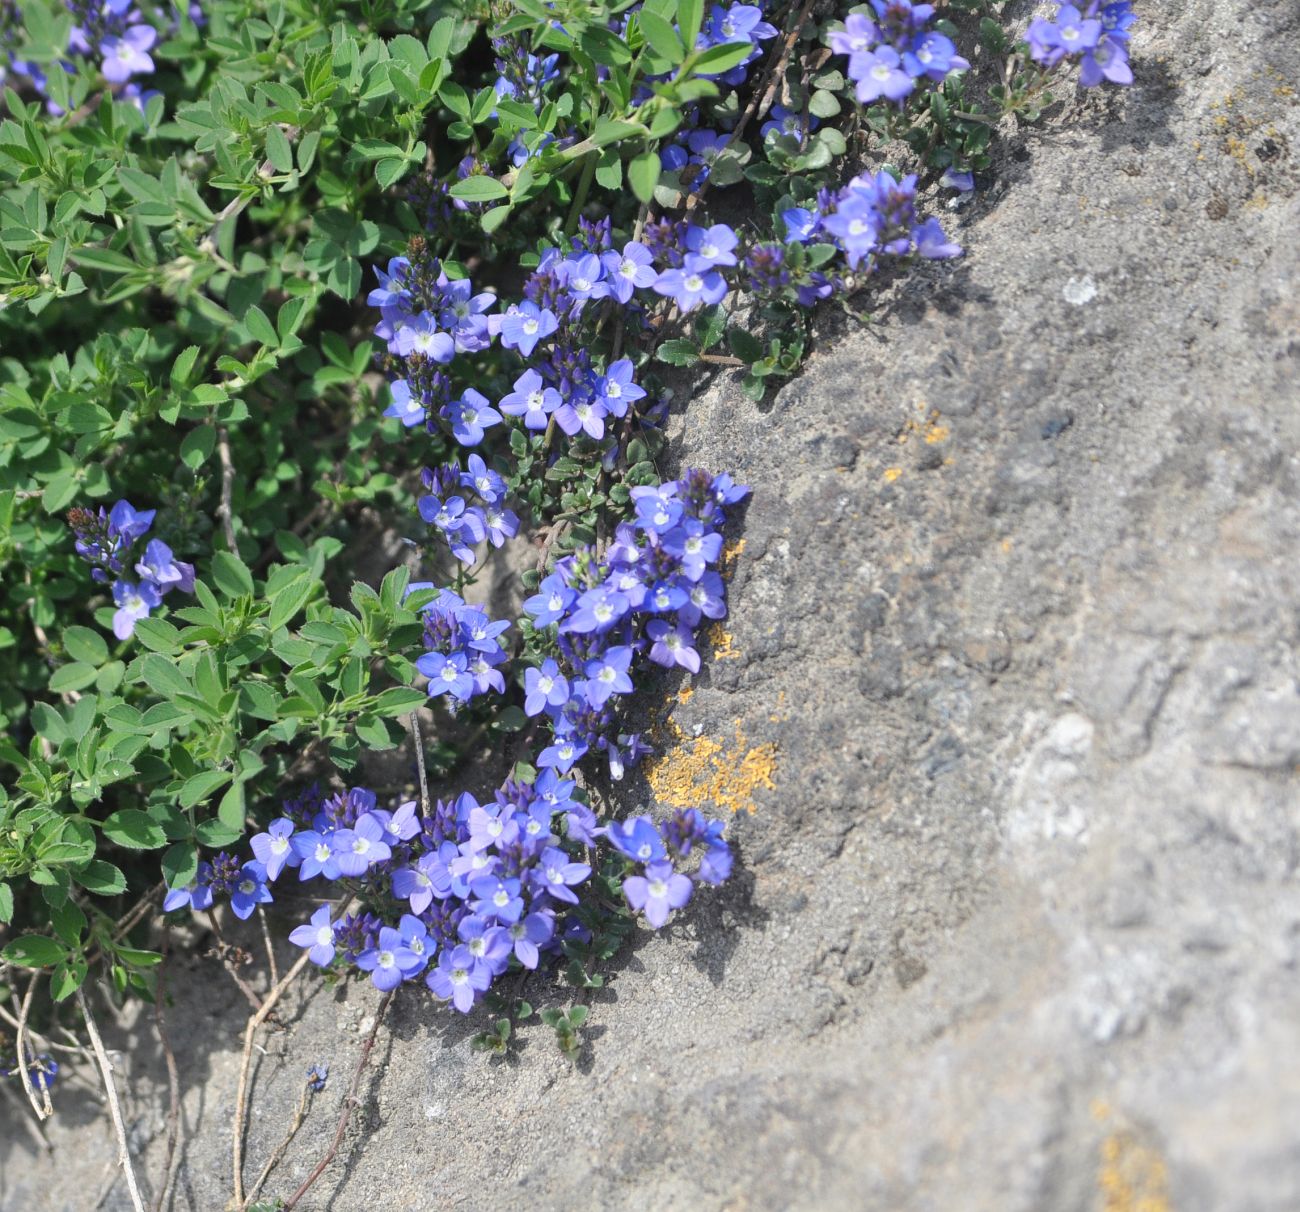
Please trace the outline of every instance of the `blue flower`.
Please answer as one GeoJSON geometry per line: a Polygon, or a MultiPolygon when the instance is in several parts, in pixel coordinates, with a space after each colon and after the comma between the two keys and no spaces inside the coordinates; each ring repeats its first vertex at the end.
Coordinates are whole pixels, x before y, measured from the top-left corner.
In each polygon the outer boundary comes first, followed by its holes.
{"type": "Polygon", "coordinates": [[[266,884],[266,870],[260,862],[252,860],[243,864],[231,892],[231,910],[241,919],[246,919],[251,915],[258,904],[269,903],[274,899],[266,884]]]}
{"type": "Polygon", "coordinates": [[[162,595],[157,586],[150,581],[143,581],[137,585],[125,580],[119,580],[113,584],[113,598],[118,607],[113,616],[113,631],[118,640],[125,640],[133,634],[135,624],[141,619],[147,617],[152,609],[161,603],[162,595]]]}
{"type": "Polygon", "coordinates": [[[558,321],[552,310],[539,308],[535,303],[525,302],[511,307],[501,319],[500,330],[502,343],[505,347],[515,349],[525,357],[531,356],[538,343],[558,330],[558,321]]]}
{"type": "Polygon", "coordinates": [[[330,966],[336,954],[335,934],[329,905],[322,905],[311,916],[309,923],[298,926],[290,933],[289,938],[295,945],[308,949],[308,956],[312,963],[322,967],[330,966]]]}
{"type": "Polygon", "coordinates": [[[280,818],[271,823],[265,832],[255,835],[251,840],[251,847],[256,857],[264,866],[267,880],[273,882],[286,866],[297,867],[303,860],[293,847],[294,824],[288,818],[280,818]]]}
{"type": "Polygon", "coordinates": [[[664,925],[673,910],[681,908],[689,901],[693,888],[690,878],[673,871],[672,865],[666,861],[658,861],[647,865],[644,876],[631,876],[623,881],[623,890],[630,907],[638,911],[644,910],[650,925],[656,930],[664,925]]]}

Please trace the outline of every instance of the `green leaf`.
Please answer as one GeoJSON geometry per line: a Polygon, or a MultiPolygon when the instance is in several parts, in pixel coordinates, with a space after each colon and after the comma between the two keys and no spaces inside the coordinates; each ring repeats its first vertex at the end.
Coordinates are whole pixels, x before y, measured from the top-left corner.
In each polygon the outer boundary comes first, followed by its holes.
{"type": "Polygon", "coordinates": [[[733,325],[727,332],[727,336],[730,347],[734,355],[747,363],[752,364],[764,358],[764,351],[760,342],[748,332],[733,325]]]}
{"type": "MultiPolygon", "coordinates": [[[[673,67],[679,66],[686,58],[686,48],[677,32],[665,18],[647,8],[643,8],[639,14],[637,20],[646,39],[653,50],[673,67]]],[[[749,50],[748,43],[745,51],[749,50]]]]}
{"type": "Polygon", "coordinates": [[[197,471],[202,464],[211,456],[215,447],[215,429],[211,426],[202,426],[189,432],[182,442],[180,449],[181,461],[193,471],[197,471]]]}
{"type": "Polygon", "coordinates": [[[112,814],[101,824],[101,829],[108,838],[117,844],[129,849],[154,849],[163,846],[167,840],[161,826],[151,817],[142,811],[134,809],[123,809],[112,814]]]}
{"type": "Polygon", "coordinates": [[[70,626],[63,632],[63,639],[65,650],[74,660],[96,666],[101,665],[108,657],[108,646],[100,634],[88,628],[80,626],[70,626]]]}
{"type": "Polygon", "coordinates": [[[97,670],[93,665],[77,662],[62,666],[53,673],[49,681],[49,689],[55,693],[62,693],[78,691],[92,684],[97,676],[97,670]]]}
{"type": "Polygon", "coordinates": [[[386,690],[376,697],[371,707],[372,711],[384,717],[397,717],[407,714],[423,705],[427,700],[427,694],[423,691],[411,688],[399,687],[386,690]]]}
{"type": "Polygon", "coordinates": [[[174,844],[164,853],[161,865],[163,875],[170,889],[181,888],[193,882],[197,875],[198,853],[195,846],[188,842],[179,842],[174,844]]]}
{"type": "Polygon", "coordinates": [[[7,883],[0,883],[0,923],[8,923],[12,921],[14,910],[14,895],[11,886],[7,883]]]}
{"type": "Polygon", "coordinates": [[[157,653],[172,654],[181,647],[180,632],[174,625],[162,619],[148,618],[137,621],[133,634],[134,638],[145,647],[157,653]]]}
{"type": "Polygon", "coordinates": [[[105,861],[96,859],[90,861],[82,870],[73,872],[73,879],[87,890],[98,895],[115,895],[125,890],[126,882],[124,874],[114,865],[105,861]]]}
{"type": "Polygon", "coordinates": [[[220,823],[230,830],[234,830],[237,836],[243,832],[245,816],[245,805],[244,784],[236,783],[228,789],[218,806],[218,816],[220,823]]]}
{"type": "Polygon", "coordinates": [[[675,339],[663,342],[658,348],[656,354],[657,359],[670,365],[681,366],[693,365],[699,359],[699,351],[692,342],[680,339],[675,339]]]}
{"type": "Polygon", "coordinates": [[[51,976],[50,987],[52,998],[56,1003],[64,1001],[80,987],[84,980],[89,966],[82,960],[73,960],[57,964],[51,976]]]}
{"type": "Polygon", "coordinates": [[[695,75],[699,76],[723,74],[739,64],[747,57],[754,47],[747,41],[718,44],[702,52],[696,60],[693,69],[695,75]]]}
{"type": "Polygon", "coordinates": [[[661,171],[661,162],[658,152],[651,150],[637,157],[628,165],[627,175],[634,194],[640,202],[649,204],[653,199],[654,193],[661,171]]]}
{"type": "Polygon", "coordinates": [[[41,968],[50,966],[61,961],[66,954],[66,949],[54,939],[39,935],[27,934],[13,941],[0,953],[7,962],[16,966],[27,968],[41,968]]]}
{"type": "Polygon", "coordinates": [[[188,778],[180,790],[179,801],[180,807],[187,810],[206,800],[215,790],[229,782],[234,774],[228,770],[206,770],[188,778]]]}
{"type": "Polygon", "coordinates": [[[279,173],[287,174],[293,171],[294,165],[293,150],[282,128],[276,124],[271,124],[266,131],[266,157],[279,173]]]}
{"type": "Polygon", "coordinates": [[[678,0],[677,9],[677,21],[681,36],[686,46],[694,47],[701,29],[704,10],[703,0],[678,0]]]}
{"type": "Polygon", "coordinates": [[[193,693],[193,687],[174,662],[156,653],[149,653],[140,661],[140,679],[153,691],[169,698],[193,693]]]}
{"type": "Polygon", "coordinates": [[[227,597],[234,598],[253,595],[254,585],[251,572],[239,557],[230,552],[218,551],[213,557],[211,567],[212,577],[217,586],[227,597]]]}
{"type": "Polygon", "coordinates": [[[278,348],[279,344],[278,336],[270,320],[260,308],[254,305],[249,307],[243,318],[244,325],[253,339],[270,348],[278,348]]]}
{"type": "Polygon", "coordinates": [[[496,178],[484,175],[473,175],[453,184],[449,191],[452,197],[469,202],[481,203],[495,201],[508,197],[509,192],[504,184],[496,178]]]}

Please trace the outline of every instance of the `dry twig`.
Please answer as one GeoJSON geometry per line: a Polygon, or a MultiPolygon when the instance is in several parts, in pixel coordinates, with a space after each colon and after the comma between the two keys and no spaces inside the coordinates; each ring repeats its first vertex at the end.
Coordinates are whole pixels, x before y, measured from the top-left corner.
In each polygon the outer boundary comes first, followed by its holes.
{"type": "Polygon", "coordinates": [[[394,992],[390,990],[383,997],[376,1012],[374,1023],[363,1047],[347,1094],[344,1099],[342,1110],[333,1140],[325,1155],[301,1185],[284,1204],[284,1212],[290,1212],[334,1159],[343,1140],[352,1109],[356,1102],[356,1092],[377,1036],[378,1030],[394,992]]]}
{"type": "Polygon", "coordinates": [[[232,498],[234,471],[230,450],[228,432],[223,425],[217,429],[217,445],[222,470],[220,503],[215,514],[221,523],[225,541],[229,551],[237,555],[238,550],[233,527],[232,498]]]}
{"type": "Polygon", "coordinates": [[[178,1067],[165,1027],[164,1010],[166,994],[165,979],[170,929],[164,924],[161,946],[161,957],[154,1009],[156,1027],[163,1050],[168,1076],[169,1107],[167,1126],[167,1148],[163,1182],[153,1202],[153,1212],[161,1212],[172,1187],[179,1162],[178,1142],[180,1129],[180,1097],[178,1067]]]}
{"type": "Polygon", "coordinates": [[[78,986],[76,993],[79,1006],[85,1019],[88,1033],[104,1082],[109,1104],[111,1118],[119,1147],[119,1163],[124,1170],[133,1207],[138,1212],[145,1212],[144,1207],[131,1161],[121,1108],[112,1074],[112,1067],[103,1046],[94,1017],[82,986],[78,986]]]}

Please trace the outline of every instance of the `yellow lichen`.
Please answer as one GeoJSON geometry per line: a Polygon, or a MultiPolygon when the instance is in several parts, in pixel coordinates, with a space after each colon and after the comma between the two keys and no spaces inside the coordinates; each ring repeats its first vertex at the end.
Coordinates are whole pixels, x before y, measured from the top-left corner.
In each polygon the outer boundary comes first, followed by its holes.
{"type": "Polygon", "coordinates": [[[713,654],[714,660],[739,659],[742,654],[734,645],[733,637],[731,633],[723,629],[721,622],[716,622],[707,629],[705,638],[714,646],[713,654]]]}
{"type": "Polygon", "coordinates": [[[663,754],[647,765],[646,778],[659,803],[675,808],[696,807],[708,802],[734,813],[740,811],[754,812],[753,795],[760,788],[775,790],[776,745],[770,742],[750,748],[740,721],[735,721],[734,741],[730,748],[706,736],[686,742],[680,728],[671,719],[666,722],[663,754]]]}
{"type": "MultiPolygon", "coordinates": [[[[1120,1128],[1106,1135],[1099,1146],[1100,1162],[1097,1175],[1097,1182],[1102,1197],[1101,1212],[1171,1212],[1166,1163],[1157,1151],[1141,1143],[1130,1129],[1120,1128]]],[[[1101,1123],[1110,1118],[1112,1109],[1101,1100],[1094,1100],[1091,1109],[1093,1118],[1101,1123]]]]}
{"type": "Polygon", "coordinates": [[[890,467],[885,470],[884,474],[884,478],[886,482],[891,484],[901,477],[903,470],[901,467],[890,467]]]}
{"type": "Polygon", "coordinates": [[[676,696],[678,704],[684,704],[690,701],[694,694],[694,689],[689,686],[683,686],[678,691],[676,696]]]}
{"type": "Polygon", "coordinates": [[[937,413],[927,424],[924,434],[924,439],[927,444],[935,444],[945,441],[950,435],[950,429],[937,420],[937,413]]]}

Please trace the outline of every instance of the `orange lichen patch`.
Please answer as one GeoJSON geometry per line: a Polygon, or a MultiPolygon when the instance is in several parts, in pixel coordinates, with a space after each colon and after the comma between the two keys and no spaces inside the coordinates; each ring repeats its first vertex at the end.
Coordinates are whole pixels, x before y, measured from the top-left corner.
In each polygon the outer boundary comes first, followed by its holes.
{"type": "Polygon", "coordinates": [[[784,711],[786,700],[786,692],[782,689],[778,695],[778,699],[776,705],[776,711],[769,715],[769,722],[776,723],[783,722],[789,717],[784,711]]]}
{"type": "MultiPolygon", "coordinates": [[[[1097,1182],[1102,1197],[1101,1212],[1170,1212],[1166,1163],[1157,1151],[1141,1143],[1132,1131],[1118,1128],[1101,1141],[1097,1182]]],[[[1103,1101],[1095,1099],[1090,1108],[1093,1118],[1103,1123],[1111,1117],[1111,1108],[1103,1101]]]]}
{"type": "Polygon", "coordinates": [[[723,576],[729,578],[736,562],[745,549],[746,541],[743,537],[724,545],[721,555],[721,569],[723,576]]]}
{"type": "Polygon", "coordinates": [[[1013,549],[1014,544],[1012,538],[1004,538],[1000,544],[1001,551],[1005,554],[1009,554],[1013,549]]]}
{"type": "Polygon", "coordinates": [[[925,442],[932,445],[945,441],[950,435],[951,430],[937,419],[938,414],[935,414],[927,424],[924,433],[925,442]]]}
{"type": "Polygon", "coordinates": [[[742,656],[741,651],[734,646],[734,636],[723,628],[720,621],[709,626],[705,637],[713,647],[713,658],[717,660],[738,659],[742,656]]]}
{"type": "Polygon", "coordinates": [[[890,467],[885,470],[883,474],[886,482],[891,484],[897,481],[903,475],[903,469],[900,467],[890,467]]]}
{"type": "Polygon", "coordinates": [[[675,808],[698,807],[706,802],[735,813],[741,811],[754,812],[753,794],[760,788],[775,790],[776,744],[770,743],[749,747],[740,719],[736,720],[733,744],[729,746],[708,737],[700,737],[688,742],[675,722],[669,719],[664,730],[666,734],[662,755],[646,765],[646,778],[659,803],[675,808]]]}
{"type": "Polygon", "coordinates": [[[679,704],[686,704],[693,696],[695,692],[693,688],[689,686],[682,686],[678,691],[676,695],[676,699],[679,704]]]}

